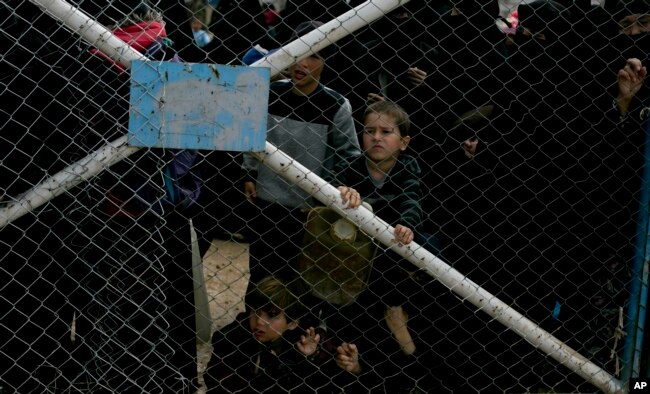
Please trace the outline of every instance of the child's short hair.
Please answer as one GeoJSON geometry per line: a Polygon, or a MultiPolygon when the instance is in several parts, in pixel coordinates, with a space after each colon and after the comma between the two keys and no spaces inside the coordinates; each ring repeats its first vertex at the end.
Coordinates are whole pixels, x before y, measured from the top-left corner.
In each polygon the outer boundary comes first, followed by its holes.
{"type": "Polygon", "coordinates": [[[368,105],[363,116],[364,123],[367,116],[372,113],[383,114],[389,115],[393,117],[399,129],[401,137],[409,136],[410,126],[410,122],[409,117],[405,110],[402,107],[395,103],[387,100],[378,101],[368,105]]]}
{"type": "Polygon", "coordinates": [[[299,287],[293,282],[288,283],[275,277],[270,276],[261,279],[246,297],[246,303],[249,310],[256,311],[263,311],[267,313],[271,316],[276,316],[283,312],[288,321],[299,321],[306,313],[306,308],[302,305],[299,287]]]}

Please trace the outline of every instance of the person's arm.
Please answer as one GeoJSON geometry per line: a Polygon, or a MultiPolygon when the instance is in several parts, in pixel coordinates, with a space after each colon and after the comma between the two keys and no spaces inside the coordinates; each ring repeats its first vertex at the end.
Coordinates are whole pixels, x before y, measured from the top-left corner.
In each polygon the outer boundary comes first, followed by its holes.
{"type": "Polygon", "coordinates": [[[350,187],[344,186],[339,186],[338,189],[341,194],[341,197],[343,205],[347,204],[347,208],[356,208],[360,206],[362,202],[360,195],[356,190],[350,187]]]}
{"type": "Polygon", "coordinates": [[[387,307],[385,314],[385,320],[386,324],[393,336],[393,337],[400,347],[403,354],[409,356],[414,354],[416,350],[416,346],[407,327],[408,316],[401,306],[394,306],[392,307],[387,307]]]}
{"type": "Polygon", "coordinates": [[[401,186],[402,192],[398,198],[399,200],[397,206],[401,214],[401,225],[408,227],[413,230],[417,230],[421,225],[423,218],[423,213],[420,201],[422,197],[422,191],[420,183],[421,171],[416,159],[409,156],[405,163],[404,169],[401,173],[395,175],[402,178],[401,186]]]}
{"type": "Polygon", "coordinates": [[[334,179],[335,175],[343,170],[348,162],[357,156],[361,155],[361,151],[352,116],[350,102],[344,98],[344,102],[334,116],[333,121],[327,133],[332,137],[328,138],[328,143],[332,144],[331,148],[334,154],[331,171],[331,174],[324,173],[324,178],[330,181],[334,179]]]}
{"type": "Polygon", "coordinates": [[[329,380],[323,370],[326,362],[330,359],[321,348],[325,339],[325,332],[317,328],[309,327],[298,339],[291,348],[281,354],[277,364],[271,367],[267,372],[276,378],[279,384],[278,386],[287,391],[301,391],[310,390],[316,387],[323,387],[329,380]]]}
{"type": "Polygon", "coordinates": [[[414,240],[414,234],[413,230],[409,227],[401,225],[402,224],[397,224],[394,229],[394,233],[395,241],[401,244],[406,245],[410,243],[414,240]]]}

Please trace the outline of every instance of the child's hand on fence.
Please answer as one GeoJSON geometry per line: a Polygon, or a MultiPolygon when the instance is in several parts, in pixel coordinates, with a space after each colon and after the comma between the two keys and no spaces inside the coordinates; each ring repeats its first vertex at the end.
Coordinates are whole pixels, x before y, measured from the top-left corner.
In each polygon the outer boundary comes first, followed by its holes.
{"type": "Polygon", "coordinates": [[[296,345],[298,349],[303,355],[308,356],[312,355],[317,351],[320,340],[320,336],[312,326],[305,331],[305,335],[302,335],[300,339],[296,345]]]}
{"type": "Polygon", "coordinates": [[[409,228],[399,224],[395,226],[394,235],[395,241],[401,244],[405,245],[410,243],[414,240],[414,235],[413,231],[409,228]]]}
{"type": "Polygon", "coordinates": [[[359,193],[354,189],[349,187],[343,186],[339,186],[338,189],[341,194],[342,203],[345,205],[347,202],[347,208],[356,208],[361,205],[362,201],[359,193]]]}
{"type": "Polygon", "coordinates": [[[357,347],[353,344],[344,343],[337,347],[336,364],[341,368],[346,371],[357,375],[361,373],[361,366],[359,362],[359,355],[357,347]]]}

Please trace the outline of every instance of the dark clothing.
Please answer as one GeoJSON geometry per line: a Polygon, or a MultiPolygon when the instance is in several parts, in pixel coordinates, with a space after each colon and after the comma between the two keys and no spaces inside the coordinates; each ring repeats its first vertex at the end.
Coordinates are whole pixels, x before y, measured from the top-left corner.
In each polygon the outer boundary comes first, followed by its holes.
{"type": "MultiPolygon", "coordinates": [[[[416,233],[421,226],[423,214],[420,202],[422,193],[420,185],[420,169],[416,159],[410,155],[400,154],[396,163],[384,179],[383,183],[374,181],[367,168],[366,157],[362,156],[353,160],[342,173],[337,174],[337,184],[352,187],[359,192],[363,200],[372,206],[373,213],[392,226],[400,224],[408,227],[416,233]]],[[[379,251],[373,263],[373,271],[371,275],[368,291],[381,296],[390,305],[401,305],[414,289],[413,284],[409,278],[409,271],[416,271],[415,267],[395,253],[388,251],[379,251]]]]}
{"type": "MultiPolygon", "coordinates": [[[[390,18],[383,18],[371,25],[363,34],[359,35],[360,45],[359,67],[364,73],[361,80],[357,82],[350,98],[353,104],[355,119],[361,122],[369,92],[379,94],[403,107],[411,119],[414,137],[425,124],[419,120],[424,120],[427,115],[422,105],[426,103],[426,111],[432,111],[429,107],[439,108],[440,102],[433,103],[435,97],[427,83],[416,86],[409,80],[407,72],[409,68],[417,67],[431,75],[436,68],[436,57],[439,53],[435,48],[436,41],[431,35],[428,29],[423,29],[421,22],[412,18],[403,22],[396,21],[390,18]],[[411,32],[415,30],[424,31],[414,38],[411,32]]],[[[424,18],[430,13],[426,13],[418,16],[424,18]]]]}
{"type": "Polygon", "coordinates": [[[295,393],[328,392],[329,379],[325,373],[332,365],[331,355],[316,353],[308,358],[294,347],[299,337],[299,328],[286,331],[284,336],[270,344],[263,344],[256,340],[248,326],[248,313],[243,313],[238,315],[235,321],[213,334],[213,352],[204,376],[208,392],[218,393],[253,392],[284,393],[291,392],[295,393]]]}
{"type": "MultiPolygon", "coordinates": [[[[331,180],[336,173],[341,170],[344,160],[360,155],[359,145],[351,115],[350,103],[345,97],[320,84],[309,96],[298,95],[292,91],[293,83],[285,80],[272,83],[270,88],[268,126],[267,140],[314,173],[326,180],[331,180]]],[[[307,208],[314,205],[312,197],[298,186],[287,181],[266,166],[260,164],[253,155],[244,154],[244,168],[251,173],[249,180],[256,182],[258,198],[270,202],[278,203],[291,208],[307,208]]]]}
{"type": "MultiPolygon", "coordinates": [[[[256,44],[266,39],[267,32],[265,26],[263,11],[258,2],[245,0],[222,0],[214,12],[209,30],[215,35],[213,41],[206,50],[210,50],[210,58],[222,64],[238,63],[246,51],[256,44]]],[[[271,49],[272,47],[261,44],[264,48],[271,49]]]]}
{"type": "Polygon", "coordinates": [[[279,204],[269,203],[259,199],[251,207],[257,213],[248,224],[254,234],[249,247],[250,286],[265,277],[271,275],[286,279],[294,277],[297,273],[296,268],[296,261],[304,234],[304,225],[307,219],[307,214],[299,209],[290,209],[279,204]]]}
{"type": "MultiPolygon", "coordinates": [[[[505,36],[495,25],[496,14],[489,14],[487,5],[474,5],[478,9],[461,8],[460,13],[454,14],[450,11],[443,14],[437,24],[441,30],[436,48],[435,67],[427,78],[427,83],[436,94],[439,101],[432,101],[426,105],[430,116],[426,124],[434,123],[447,135],[425,135],[418,144],[425,148],[430,147],[432,143],[445,143],[444,138],[450,138],[458,142],[477,135],[486,122],[471,122],[468,132],[463,135],[457,130],[450,130],[463,114],[492,102],[494,95],[502,89],[505,78],[503,74],[506,55],[505,36]]],[[[489,1],[492,5],[496,5],[496,1],[489,1]]]]}
{"type": "MultiPolygon", "coordinates": [[[[417,349],[413,355],[404,354],[386,324],[384,313],[387,305],[380,303],[371,304],[362,299],[360,302],[341,307],[336,307],[322,301],[318,302],[312,307],[320,316],[328,331],[336,334],[338,345],[342,342],[355,344],[359,352],[359,359],[362,369],[361,374],[356,375],[343,370],[338,367],[331,376],[333,385],[337,392],[353,393],[406,392],[447,392],[440,381],[449,377],[449,371],[443,366],[443,357],[437,355],[417,336],[417,332],[410,327],[412,318],[407,322],[417,349]]],[[[419,314],[418,310],[413,310],[412,316],[419,314]]]]}
{"type": "Polygon", "coordinates": [[[346,165],[346,169],[336,175],[335,186],[343,185],[356,189],[364,201],[371,205],[375,214],[383,220],[392,225],[401,224],[410,228],[415,232],[420,228],[423,217],[420,201],[422,194],[420,183],[420,168],[417,161],[414,157],[404,154],[400,154],[396,163],[382,181],[375,181],[369,173],[367,165],[367,158],[364,154],[354,159],[346,165]]]}
{"type": "MultiPolygon", "coordinates": [[[[272,84],[270,92],[267,140],[311,171],[327,180],[333,178],[333,174],[339,171],[345,160],[360,154],[359,145],[351,116],[350,104],[347,99],[336,92],[321,85],[308,96],[297,95],[292,90],[292,81],[279,81],[272,84]]],[[[292,274],[301,242],[307,215],[300,209],[312,207],[314,203],[312,196],[296,185],[288,182],[250,154],[244,154],[244,169],[249,172],[246,180],[255,182],[257,191],[256,212],[250,223],[251,232],[256,233],[251,241],[250,255],[251,283],[277,270],[292,274]]]]}
{"type": "MultiPolygon", "coordinates": [[[[538,323],[551,319],[555,303],[574,293],[575,278],[571,278],[582,261],[576,245],[581,245],[581,219],[574,208],[584,195],[577,186],[588,177],[586,169],[576,163],[587,155],[589,142],[582,142],[575,130],[586,130],[588,126],[581,115],[588,101],[574,80],[566,77],[575,71],[575,59],[568,50],[572,43],[570,33],[560,41],[555,35],[564,31],[544,30],[549,38],[542,41],[518,32],[515,38],[519,45],[507,60],[516,76],[509,82],[506,89],[494,101],[498,104],[492,124],[500,133],[494,141],[486,141],[494,162],[484,161],[491,156],[480,152],[478,160],[491,169],[497,187],[489,190],[493,213],[484,216],[494,230],[489,239],[493,239],[492,259],[481,267],[494,274],[486,286],[491,291],[538,323]]],[[[545,5],[550,10],[557,12],[551,5],[545,5]]]]}
{"type": "Polygon", "coordinates": [[[342,0],[331,2],[325,5],[318,1],[286,1],[286,8],[277,14],[274,9],[271,14],[268,9],[260,6],[259,2],[243,0],[221,0],[217,6],[209,29],[220,43],[212,52],[210,57],[224,63],[240,63],[246,51],[257,44],[269,50],[283,46],[290,42],[295,28],[302,22],[313,20],[318,20],[326,23],[349,10],[349,6],[342,0]]]}
{"type": "MultiPolygon", "coordinates": [[[[428,350],[428,340],[419,336],[420,332],[411,330],[418,351],[412,355],[404,355],[385,324],[383,315],[386,305],[403,305],[415,316],[413,321],[427,320],[423,313],[436,295],[426,293],[423,288],[430,279],[425,273],[419,281],[413,273],[418,269],[392,251],[380,251],[373,263],[373,268],[367,290],[358,298],[358,305],[347,307],[335,314],[341,321],[335,329],[344,341],[354,343],[358,346],[361,356],[363,373],[357,376],[342,371],[334,381],[348,392],[381,392],[387,390],[394,392],[408,392],[413,389],[444,391],[439,379],[443,376],[431,371],[443,359],[428,350]],[[351,313],[356,307],[363,310],[351,313]]],[[[420,185],[420,170],[417,160],[413,157],[402,153],[393,167],[382,182],[376,182],[369,173],[365,155],[354,159],[345,170],[337,175],[337,184],[355,188],[366,202],[370,203],[376,216],[392,225],[402,224],[417,232],[421,227],[423,213],[420,204],[422,192],[420,185]]]]}
{"type": "Polygon", "coordinates": [[[171,211],[162,217],[152,213],[145,213],[136,218],[104,217],[96,212],[77,222],[81,233],[71,241],[76,247],[79,264],[84,270],[83,287],[92,296],[86,305],[75,304],[81,316],[77,323],[77,334],[89,348],[93,356],[84,366],[90,379],[109,391],[130,392],[154,392],[163,393],[169,391],[189,393],[196,378],[196,339],[192,268],[189,225],[184,213],[171,211]]]}
{"type": "MultiPolygon", "coordinates": [[[[495,102],[498,106],[491,124],[499,133],[475,159],[491,170],[494,181],[483,193],[487,201],[485,212],[479,211],[489,230],[477,240],[487,248],[475,248],[469,252],[475,261],[481,261],[480,269],[468,275],[489,291],[578,351],[587,352],[584,347],[593,335],[593,331],[584,329],[595,316],[590,302],[599,290],[592,276],[607,262],[607,245],[612,239],[597,237],[608,219],[601,215],[604,190],[595,176],[599,158],[594,148],[603,137],[594,130],[591,107],[596,99],[588,96],[576,75],[586,74],[583,68],[576,71],[576,65],[584,65],[575,58],[583,55],[576,48],[570,27],[556,28],[557,23],[569,23],[563,10],[544,31],[547,40],[540,40],[517,32],[515,39],[517,47],[508,60],[515,76],[495,102]]],[[[529,390],[553,384],[560,371],[549,372],[557,367],[524,343],[513,344],[505,335],[494,342],[496,352],[529,354],[523,359],[526,365],[535,365],[531,372],[512,382],[529,390]]],[[[521,358],[513,355],[485,365],[485,371],[497,371],[505,365],[520,368],[521,358]]],[[[577,389],[572,385],[573,376],[563,375],[563,390],[572,391],[577,389]]],[[[536,2],[536,6],[549,7],[548,11],[557,14],[558,10],[548,2],[536,2]]],[[[528,27],[526,14],[520,12],[521,26],[528,27]]],[[[487,337],[492,333],[483,331],[476,336],[487,337]]],[[[534,12],[538,17],[546,14],[534,12]]]]}
{"type": "MultiPolygon", "coordinates": [[[[74,313],[68,302],[68,296],[82,297],[71,251],[65,247],[65,240],[76,228],[66,220],[67,209],[74,199],[73,194],[67,193],[0,227],[0,366],[0,392],[40,393],[59,388],[63,391],[76,384],[75,375],[82,371],[76,361],[86,359],[78,352],[80,342],[74,343],[69,336],[74,313]]],[[[62,74],[63,64],[72,61],[68,52],[74,44],[70,33],[61,29],[34,4],[10,1],[0,5],[0,46],[3,50],[0,59],[0,73],[3,77],[0,85],[2,108],[0,115],[0,208],[4,209],[7,202],[15,201],[37,184],[71,164],[70,152],[75,136],[76,118],[69,108],[75,104],[71,98],[69,81],[62,74]]]]}
{"type": "MultiPolygon", "coordinates": [[[[74,263],[79,269],[80,282],[87,297],[68,299],[77,313],[77,336],[91,355],[88,359],[79,361],[84,367],[85,376],[95,392],[192,392],[196,387],[196,335],[189,219],[196,214],[196,201],[168,199],[183,194],[180,178],[172,180],[171,163],[178,163],[181,157],[188,159],[184,169],[193,178],[195,152],[151,149],[143,149],[107,169],[91,181],[93,185],[79,192],[69,219],[78,229],[68,240],[67,246],[77,254],[74,263]]],[[[77,73],[73,66],[68,71],[81,90],[78,154],[82,156],[124,134],[128,117],[128,73],[118,64],[109,60],[100,52],[91,50],[80,53],[79,57],[88,73],[77,73]]],[[[176,53],[166,45],[164,25],[156,22],[125,26],[119,29],[120,37],[147,56],[160,60],[177,60],[176,53]]]]}

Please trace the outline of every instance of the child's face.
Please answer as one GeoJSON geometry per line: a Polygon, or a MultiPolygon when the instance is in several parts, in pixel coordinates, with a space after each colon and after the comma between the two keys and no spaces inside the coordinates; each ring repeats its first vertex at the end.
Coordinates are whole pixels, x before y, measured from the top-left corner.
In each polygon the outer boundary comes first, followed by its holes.
{"type": "Polygon", "coordinates": [[[289,67],[289,72],[295,88],[306,94],[311,93],[318,85],[324,66],[324,60],[318,55],[314,54],[301,60],[289,67]]]}
{"type": "Polygon", "coordinates": [[[394,117],[390,115],[381,113],[370,113],[366,116],[363,137],[363,147],[368,158],[374,162],[379,162],[396,159],[401,151],[405,150],[411,137],[401,137],[400,131],[394,117]]]}
{"type": "Polygon", "coordinates": [[[268,312],[262,311],[251,311],[249,317],[249,325],[254,337],[261,343],[269,343],[274,341],[281,337],[285,331],[294,329],[298,325],[294,322],[288,322],[284,313],[280,313],[272,317],[268,312]]]}

